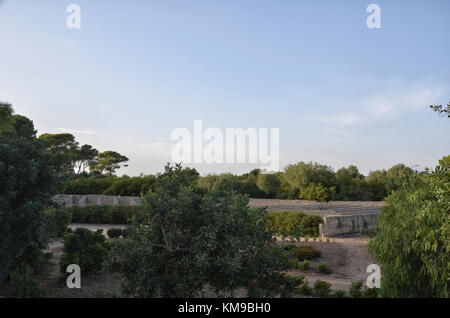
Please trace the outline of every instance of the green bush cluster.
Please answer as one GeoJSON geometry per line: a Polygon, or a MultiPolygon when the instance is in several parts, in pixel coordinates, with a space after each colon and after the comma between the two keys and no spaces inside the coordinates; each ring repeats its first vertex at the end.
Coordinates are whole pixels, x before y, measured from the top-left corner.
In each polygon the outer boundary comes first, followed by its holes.
{"type": "Polygon", "coordinates": [[[96,205],[91,206],[79,207],[74,206],[67,209],[72,214],[72,222],[77,223],[107,224],[129,224],[132,218],[139,213],[140,207],[138,206],[112,206],[104,205],[100,206],[96,205]]]}
{"type": "Polygon", "coordinates": [[[283,239],[300,240],[301,237],[310,236],[319,236],[319,224],[323,223],[323,219],[321,217],[314,215],[307,215],[298,211],[268,211],[269,221],[267,225],[267,230],[272,231],[274,235],[282,237],[283,239]]]}
{"type": "Polygon", "coordinates": [[[105,243],[105,238],[102,234],[102,229],[94,232],[84,228],[78,228],[72,233],[66,234],[64,238],[64,251],[60,261],[60,269],[62,273],[65,273],[68,265],[75,264],[80,266],[82,273],[87,273],[101,270],[104,261],[107,254],[107,247],[105,243]]]}
{"type": "Polygon", "coordinates": [[[313,295],[317,297],[329,297],[329,296],[331,292],[330,286],[331,288],[331,284],[325,281],[317,280],[316,280],[313,287],[313,295]]]}
{"type": "Polygon", "coordinates": [[[318,272],[324,274],[329,274],[331,272],[327,265],[323,263],[320,263],[318,266],[318,272]]]}
{"type": "Polygon", "coordinates": [[[108,229],[107,234],[108,237],[111,238],[118,238],[123,234],[123,230],[118,228],[110,228],[112,229],[108,229]]]}
{"type": "Polygon", "coordinates": [[[308,260],[315,258],[321,257],[321,252],[309,246],[301,246],[299,247],[295,245],[287,245],[282,247],[283,254],[288,263],[288,267],[292,269],[296,269],[300,266],[302,269],[309,268],[309,264],[308,260]]]}
{"type": "Polygon", "coordinates": [[[67,209],[59,208],[46,209],[43,213],[44,217],[44,224],[46,236],[50,238],[62,237],[66,231],[68,226],[72,219],[71,214],[67,209]]]}

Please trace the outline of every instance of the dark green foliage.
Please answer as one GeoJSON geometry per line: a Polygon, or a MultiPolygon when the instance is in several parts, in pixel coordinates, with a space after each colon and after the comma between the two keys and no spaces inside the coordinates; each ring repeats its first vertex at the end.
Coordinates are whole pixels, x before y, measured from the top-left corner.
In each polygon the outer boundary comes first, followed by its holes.
{"type": "Polygon", "coordinates": [[[154,183],[157,177],[150,175],[152,176],[148,176],[134,177],[133,178],[127,177],[123,177],[115,179],[113,183],[105,190],[103,192],[104,195],[125,196],[139,196],[146,193],[150,190],[154,189],[154,183]]]}
{"type": "Polygon", "coordinates": [[[202,294],[206,285],[218,295],[229,294],[239,288],[245,288],[249,297],[258,297],[274,295],[284,292],[291,285],[282,271],[286,269],[281,248],[277,247],[271,233],[266,232],[267,213],[262,209],[248,208],[248,198],[228,191],[215,190],[208,192],[197,186],[178,164],[175,168],[167,165],[164,173],[158,175],[157,186],[143,198],[142,212],[133,224],[130,238],[122,240],[121,248],[115,248],[116,253],[113,258],[114,267],[119,269],[125,281],[124,292],[130,295],[152,297],[194,297],[202,294]]]}
{"type": "Polygon", "coordinates": [[[308,296],[312,296],[313,294],[313,288],[310,287],[308,282],[306,279],[305,282],[298,288],[298,292],[303,295],[308,296]]]}
{"type": "Polygon", "coordinates": [[[35,270],[28,265],[24,265],[17,269],[12,272],[9,284],[11,297],[24,298],[33,298],[42,296],[43,290],[41,289],[37,280],[35,277],[35,270]]]}
{"type": "Polygon", "coordinates": [[[303,270],[309,270],[310,268],[310,263],[311,265],[310,261],[309,261],[306,259],[301,263],[300,268],[303,270]]]}
{"type": "Polygon", "coordinates": [[[67,209],[71,214],[73,223],[107,224],[129,224],[134,216],[138,214],[140,207],[136,206],[112,206],[104,205],[100,206],[96,205],[89,205],[91,206],[79,207],[74,206],[67,209]]]}
{"type": "Polygon", "coordinates": [[[344,298],[346,294],[347,293],[343,290],[336,290],[333,295],[336,298],[344,298]]]}
{"type": "Polygon", "coordinates": [[[278,236],[284,239],[288,238],[291,239],[298,240],[302,237],[307,236],[319,236],[319,224],[323,223],[323,219],[321,217],[313,215],[307,215],[301,212],[295,211],[271,211],[268,213],[269,217],[269,221],[267,227],[268,230],[274,232],[278,236]]]}
{"type": "Polygon", "coordinates": [[[51,238],[62,237],[66,231],[68,226],[71,221],[71,213],[65,209],[60,208],[56,209],[54,208],[45,210],[43,213],[44,215],[45,230],[47,237],[51,238]]]}
{"type": "Polygon", "coordinates": [[[317,280],[316,280],[313,287],[313,295],[316,297],[329,297],[331,291],[330,286],[331,288],[331,284],[325,281],[317,280]]]}
{"type": "Polygon", "coordinates": [[[319,273],[328,274],[331,272],[329,268],[328,268],[326,264],[322,263],[321,262],[318,266],[318,271],[319,273]]]}
{"type": "MultiPolygon", "coordinates": [[[[66,194],[102,194],[106,192],[118,179],[118,177],[112,176],[91,176],[89,177],[82,177],[69,180],[66,184],[63,193],[66,194]]],[[[132,193],[135,195],[140,195],[138,194],[132,193]]]]}
{"type": "Polygon", "coordinates": [[[108,237],[111,238],[119,238],[123,233],[122,229],[116,228],[110,228],[112,229],[108,229],[107,234],[108,237]]]}
{"type": "Polygon", "coordinates": [[[354,298],[360,298],[362,297],[362,293],[363,281],[355,281],[357,282],[352,282],[350,287],[349,288],[349,295],[354,298]]]}
{"type": "Polygon", "coordinates": [[[310,260],[316,258],[320,258],[321,256],[321,252],[317,250],[310,246],[304,246],[288,245],[283,247],[286,252],[288,253],[289,257],[293,257],[296,258],[301,261],[306,260],[310,260]]]}
{"type": "Polygon", "coordinates": [[[107,251],[105,243],[105,238],[102,234],[102,229],[95,232],[82,228],[78,228],[72,233],[68,233],[64,238],[64,251],[60,261],[60,268],[62,273],[65,273],[68,265],[72,264],[76,264],[80,266],[82,273],[87,273],[101,270],[107,251]]]}
{"type": "Polygon", "coordinates": [[[43,259],[41,250],[46,245],[42,212],[48,203],[51,196],[56,190],[57,181],[48,157],[43,152],[44,148],[41,142],[33,136],[32,122],[16,116],[22,123],[17,125],[10,106],[0,105],[0,113],[2,114],[0,132],[0,232],[1,236],[0,243],[0,281],[7,280],[12,272],[24,270],[25,266],[34,271],[43,259]]]}
{"type": "Polygon", "coordinates": [[[382,267],[381,294],[386,297],[449,297],[450,293],[449,267],[450,261],[450,190],[450,169],[443,159],[440,166],[431,172],[411,175],[408,181],[406,182],[386,200],[388,204],[383,210],[378,221],[379,229],[377,235],[369,244],[369,248],[382,267]]]}
{"type": "Polygon", "coordinates": [[[379,289],[375,288],[367,288],[367,286],[364,290],[363,295],[364,298],[378,298],[379,296],[379,289]]]}
{"type": "Polygon", "coordinates": [[[257,178],[257,185],[260,190],[264,193],[266,197],[271,198],[275,197],[279,189],[280,185],[280,181],[278,177],[274,174],[259,174],[257,178]]]}

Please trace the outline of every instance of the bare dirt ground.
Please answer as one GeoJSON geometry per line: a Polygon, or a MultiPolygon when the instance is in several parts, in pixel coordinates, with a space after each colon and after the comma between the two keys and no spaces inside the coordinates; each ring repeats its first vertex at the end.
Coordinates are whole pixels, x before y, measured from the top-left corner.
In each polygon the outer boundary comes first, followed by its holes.
{"type": "MultiPolygon", "coordinates": [[[[367,246],[369,239],[362,237],[353,237],[351,238],[337,238],[328,243],[315,241],[301,242],[278,242],[281,244],[294,244],[298,246],[310,246],[322,252],[322,258],[311,260],[311,269],[304,271],[299,269],[289,271],[290,275],[300,275],[305,277],[312,286],[316,280],[321,280],[326,281],[332,284],[331,290],[347,290],[352,282],[360,280],[365,281],[369,275],[366,271],[367,266],[375,262],[368,251],[367,246]],[[329,274],[318,273],[317,268],[320,263],[325,263],[332,272],[329,274]]],[[[82,289],[68,289],[66,285],[65,276],[59,269],[58,263],[63,251],[63,244],[61,240],[56,240],[51,243],[48,251],[53,253],[50,264],[43,276],[43,286],[46,292],[45,297],[60,298],[94,297],[107,298],[122,297],[121,292],[121,280],[119,275],[109,273],[107,274],[101,273],[89,275],[82,275],[82,289]]],[[[102,227],[106,232],[106,226],[102,225],[92,225],[91,229],[95,230],[102,227]]]]}
{"type": "MultiPolygon", "coordinates": [[[[355,281],[361,280],[365,282],[370,273],[366,273],[367,266],[375,262],[368,251],[367,245],[370,239],[361,237],[353,238],[336,238],[334,243],[316,242],[311,241],[294,243],[296,245],[310,246],[322,252],[322,258],[311,260],[311,269],[306,271],[300,270],[291,270],[288,274],[295,275],[300,275],[305,277],[311,285],[317,280],[321,280],[326,281],[332,284],[331,289],[336,290],[347,290],[351,283],[355,281]],[[324,263],[331,270],[331,274],[323,274],[318,272],[317,268],[320,263],[324,263]]],[[[281,244],[292,244],[289,241],[281,244]]]]}

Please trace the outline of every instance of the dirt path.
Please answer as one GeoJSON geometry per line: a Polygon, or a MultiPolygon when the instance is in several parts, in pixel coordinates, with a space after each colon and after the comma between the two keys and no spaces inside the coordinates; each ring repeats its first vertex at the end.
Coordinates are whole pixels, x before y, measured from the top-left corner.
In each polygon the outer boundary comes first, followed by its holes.
{"type": "Polygon", "coordinates": [[[303,276],[312,284],[317,280],[323,280],[332,284],[332,290],[347,290],[351,283],[355,281],[361,280],[365,282],[369,274],[366,271],[368,265],[375,263],[372,257],[368,251],[368,246],[369,238],[338,238],[335,243],[317,242],[300,242],[295,245],[311,246],[322,252],[322,258],[311,261],[311,269],[307,271],[299,270],[293,270],[288,273],[303,276]],[[322,274],[317,272],[317,268],[320,263],[325,263],[331,271],[331,274],[322,274]]]}

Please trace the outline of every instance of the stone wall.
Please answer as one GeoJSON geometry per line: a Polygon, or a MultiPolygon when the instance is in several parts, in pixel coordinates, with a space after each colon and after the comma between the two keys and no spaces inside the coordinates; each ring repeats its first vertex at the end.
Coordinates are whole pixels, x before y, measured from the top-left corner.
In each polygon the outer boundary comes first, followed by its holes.
{"type": "Polygon", "coordinates": [[[363,214],[335,215],[324,216],[324,224],[321,225],[321,234],[326,237],[341,236],[345,235],[358,234],[371,230],[377,229],[377,221],[380,213],[365,213],[363,214]]]}
{"type": "Polygon", "coordinates": [[[53,197],[53,201],[58,204],[64,206],[69,207],[74,206],[78,206],[82,207],[88,205],[104,205],[119,206],[117,205],[126,206],[135,206],[140,204],[140,198],[138,197],[116,196],[94,195],[62,195],[60,194],[53,197]]]}
{"type": "MultiPolygon", "coordinates": [[[[325,203],[320,203],[312,201],[296,200],[254,199],[250,199],[249,207],[265,207],[271,211],[297,210],[309,214],[320,215],[324,220],[324,224],[321,225],[321,234],[324,236],[338,236],[356,234],[369,230],[376,229],[378,217],[385,203],[381,202],[359,202],[355,201],[349,202],[340,201],[325,203]]],[[[108,196],[102,195],[57,195],[52,199],[57,204],[68,207],[74,206],[101,205],[124,206],[133,206],[140,205],[140,197],[134,197],[108,196]]]]}

